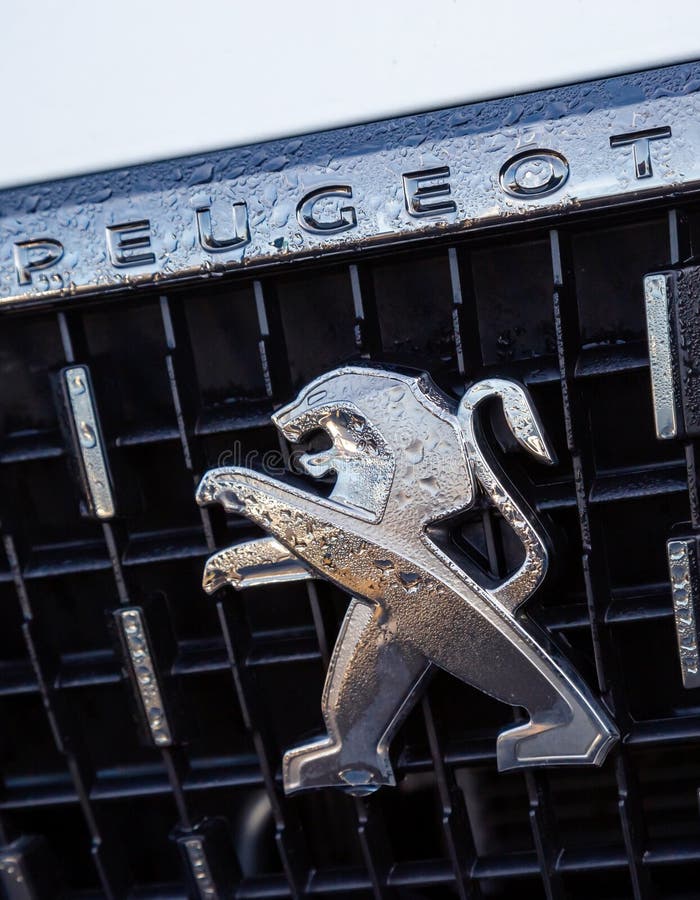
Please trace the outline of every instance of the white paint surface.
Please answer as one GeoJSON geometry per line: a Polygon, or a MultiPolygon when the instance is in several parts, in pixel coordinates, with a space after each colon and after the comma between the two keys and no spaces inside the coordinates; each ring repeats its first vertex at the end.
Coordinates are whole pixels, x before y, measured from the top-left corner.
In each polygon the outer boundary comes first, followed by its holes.
{"type": "Polygon", "coordinates": [[[6,186],[245,143],[513,93],[700,57],[700,4],[695,0],[518,0],[422,0],[114,0],[108,3],[91,0],[6,0],[2,7],[2,44],[0,64],[4,129],[0,149],[0,185],[6,186]]]}

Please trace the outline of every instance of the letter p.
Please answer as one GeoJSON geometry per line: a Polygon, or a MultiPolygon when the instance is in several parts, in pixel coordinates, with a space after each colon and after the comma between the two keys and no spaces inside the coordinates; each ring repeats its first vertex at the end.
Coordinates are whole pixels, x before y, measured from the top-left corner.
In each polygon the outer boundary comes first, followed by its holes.
{"type": "Polygon", "coordinates": [[[50,267],[61,259],[64,251],[63,246],[59,241],[49,238],[31,240],[15,243],[13,247],[13,254],[18,283],[22,285],[28,285],[32,283],[32,273],[36,271],[50,267]]]}

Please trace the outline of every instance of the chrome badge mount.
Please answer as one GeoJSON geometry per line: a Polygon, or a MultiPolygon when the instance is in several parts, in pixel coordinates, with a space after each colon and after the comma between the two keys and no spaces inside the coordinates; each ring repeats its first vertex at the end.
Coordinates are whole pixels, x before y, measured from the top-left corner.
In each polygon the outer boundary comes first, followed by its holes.
{"type": "Polygon", "coordinates": [[[458,406],[436,388],[427,375],[410,376],[378,368],[347,366],[317,378],[272,419],[285,438],[295,443],[321,428],[332,441],[329,449],[300,456],[303,471],[317,478],[333,471],[336,483],[328,496],[241,466],[212,469],[202,479],[196,497],[200,504],[220,503],[228,511],[245,515],[270,535],[241,543],[214,554],[205,565],[204,586],[209,594],[227,582],[239,590],[260,584],[316,578],[329,580],[352,595],[332,656],[321,703],[328,735],[286,751],[282,765],[286,793],[332,785],[360,795],[396,782],[388,751],[393,736],[414,705],[434,666],[502,701],[526,709],[530,720],[503,730],[496,741],[499,770],[562,764],[601,764],[619,736],[613,723],[572,666],[535,627],[515,614],[541,583],[548,567],[548,542],[542,525],[501,474],[481,423],[480,407],[485,400],[499,400],[507,425],[522,449],[543,464],[554,463],[554,455],[528,393],[519,383],[495,377],[470,386],[458,406]],[[522,543],[525,556],[519,568],[498,583],[477,572],[444,538],[446,524],[485,500],[498,510],[522,543]]]}

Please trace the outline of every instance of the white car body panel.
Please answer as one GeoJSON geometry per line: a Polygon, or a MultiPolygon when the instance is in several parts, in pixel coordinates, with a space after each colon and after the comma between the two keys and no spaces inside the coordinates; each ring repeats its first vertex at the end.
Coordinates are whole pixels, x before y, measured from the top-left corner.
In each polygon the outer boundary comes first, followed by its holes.
{"type": "Polygon", "coordinates": [[[477,3],[356,0],[350,5],[309,0],[250,4],[216,0],[197,6],[183,0],[122,0],[112,5],[76,0],[69,3],[42,1],[5,7],[2,65],[5,132],[0,149],[0,186],[4,187],[160,159],[499,96],[700,57],[700,4],[686,0],[661,5],[650,0],[612,3],[608,0],[477,3]]]}

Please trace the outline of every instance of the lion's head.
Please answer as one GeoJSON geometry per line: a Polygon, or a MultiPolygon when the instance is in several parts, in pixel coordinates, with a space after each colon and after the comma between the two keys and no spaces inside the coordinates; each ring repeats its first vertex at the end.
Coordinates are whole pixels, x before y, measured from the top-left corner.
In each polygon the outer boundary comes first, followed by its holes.
{"type": "Polygon", "coordinates": [[[337,479],[330,497],[336,502],[370,513],[378,519],[383,516],[396,474],[403,490],[410,486],[413,511],[417,514],[423,505],[434,509],[436,494],[442,493],[446,502],[445,514],[455,504],[461,507],[472,501],[474,489],[469,469],[462,461],[462,451],[453,403],[441,394],[426,375],[408,375],[370,367],[348,366],[319,377],[303,389],[296,399],[275,414],[272,419],[288,440],[297,443],[316,430],[323,429],[332,442],[329,449],[302,455],[299,462],[308,474],[319,477],[333,471],[337,479]]]}

